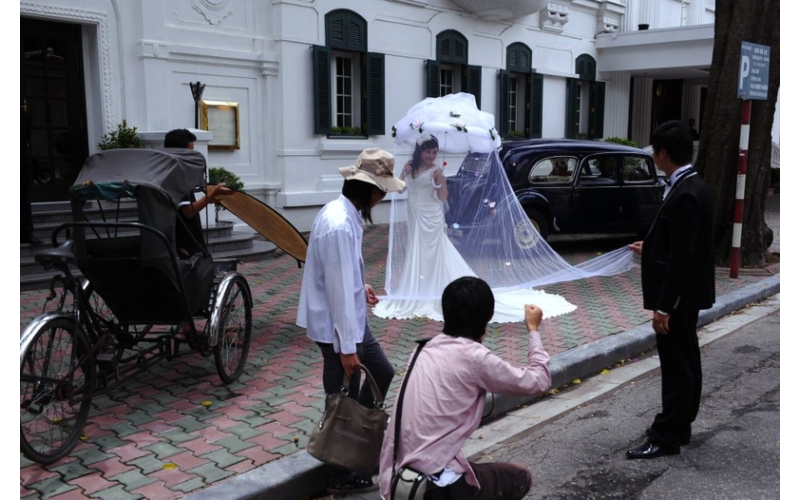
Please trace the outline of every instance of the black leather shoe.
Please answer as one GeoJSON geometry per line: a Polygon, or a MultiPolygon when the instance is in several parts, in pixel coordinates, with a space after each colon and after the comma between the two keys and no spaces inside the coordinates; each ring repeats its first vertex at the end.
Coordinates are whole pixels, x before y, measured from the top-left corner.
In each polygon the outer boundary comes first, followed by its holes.
{"type": "Polygon", "coordinates": [[[663,456],[680,454],[680,446],[675,446],[665,447],[656,445],[648,441],[636,448],[627,451],[625,456],[629,459],[648,459],[657,458],[663,456]]]}

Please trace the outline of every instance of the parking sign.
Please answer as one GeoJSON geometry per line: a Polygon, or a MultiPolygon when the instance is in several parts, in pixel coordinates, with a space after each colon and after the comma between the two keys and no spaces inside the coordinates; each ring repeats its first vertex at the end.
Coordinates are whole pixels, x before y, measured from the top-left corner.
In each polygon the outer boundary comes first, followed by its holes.
{"type": "Polygon", "coordinates": [[[738,83],[737,97],[741,99],[758,100],[767,100],[768,92],[770,50],[769,46],[755,44],[742,41],[741,54],[738,83]]]}

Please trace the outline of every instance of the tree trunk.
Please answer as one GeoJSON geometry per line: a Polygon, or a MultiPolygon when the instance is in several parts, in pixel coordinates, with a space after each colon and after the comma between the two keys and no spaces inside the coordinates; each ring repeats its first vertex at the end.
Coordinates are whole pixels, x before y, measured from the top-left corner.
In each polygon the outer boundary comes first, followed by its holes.
{"type": "Polygon", "coordinates": [[[780,0],[717,0],[715,16],[715,38],[707,98],[696,167],[710,187],[714,201],[714,236],[717,264],[728,265],[732,240],[732,227],[737,175],[742,101],[736,96],[742,41],[771,46],[768,100],[752,101],[752,108],[742,233],[741,254],[743,266],[760,266],[766,263],[769,255],[768,250],[772,240],[772,230],[767,227],[764,214],[770,181],[771,132],[780,80],[780,0]]]}

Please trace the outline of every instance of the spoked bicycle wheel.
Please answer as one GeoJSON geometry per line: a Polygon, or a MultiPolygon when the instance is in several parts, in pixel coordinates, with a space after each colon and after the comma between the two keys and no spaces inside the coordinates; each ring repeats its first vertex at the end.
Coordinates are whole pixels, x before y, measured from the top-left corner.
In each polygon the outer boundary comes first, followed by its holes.
{"type": "Polygon", "coordinates": [[[239,378],[244,369],[249,351],[252,333],[252,301],[249,287],[244,277],[239,274],[229,279],[225,279],[220,285],[215,306],[217,334],[217,342],[214,348],[215,363],[220,377],[225,384],[229,384],[239,378]]]}
{"type": "Polygon", "coordinates": [[[31,340],[21,355],[20,378],[20,450],[30,459],[43,464],[54,463],[68,453],[76,443],[88,417],[91,397],[95,384],[95,361],[86,355],[89,350],[82,336],[75,333],[73,320],[63,317],[54,317],[35,324],[36,320],[22,336],[31,335],[31,340]]]}

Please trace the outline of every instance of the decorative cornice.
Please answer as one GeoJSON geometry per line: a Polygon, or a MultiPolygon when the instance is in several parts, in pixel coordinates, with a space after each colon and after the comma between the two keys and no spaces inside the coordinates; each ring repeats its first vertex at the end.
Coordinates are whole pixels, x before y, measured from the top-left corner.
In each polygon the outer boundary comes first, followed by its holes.
{"type": "Polygon", "coordinates": [[[612,15],[600,13],[598,16],[597,25],[597,34],[613,34],[618,32],[620,27],[620,19],[617,17],[612,15]]]}
{"type": "Polygon", "coordinates": [[[563,32],[564,27],[569,21],[570,5],[572,0],[558,0],[549,2],[545,10],[541,11],[540,18],[541,28],[546,31],[557,33],[563,32]]]}
{"type": "Polygon", "coordinates": [[[140,58],[154,58],[158,59],[168,58],[169,52],[169,47],[165,43],[156,41],[146,40],[142,40],[139,42],[140,52],[140,58]]]}
{"type": "Polygon", "coordinates": [[[230,0],[192,0],[192,8],[203,16],[210,25],[215,26],[220,24],[227,17],[233,14],[233,10],[228,8],[230,0]]]}
{"type": "Polygon", "coordinates": [[[100,61],[104,123],[104,131],[112,130],[116,125],[117,121],[114,115],[114,103],[113,70],[111,52],[112,51],[108,17],[105,12],[68,7],[48,5],[29,2],[20,2],[20,14],[50,19],[74,21],[79,21],[83,23],[96,25],[98,29],[98,41],[100,61]]]}

